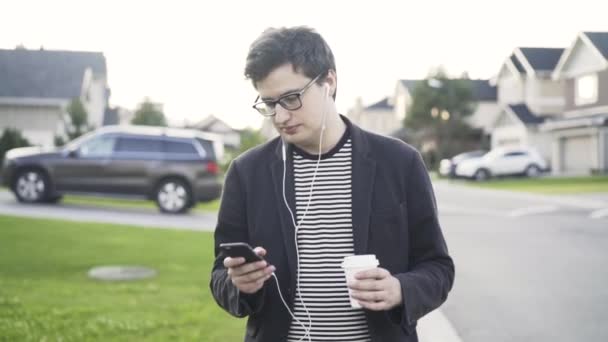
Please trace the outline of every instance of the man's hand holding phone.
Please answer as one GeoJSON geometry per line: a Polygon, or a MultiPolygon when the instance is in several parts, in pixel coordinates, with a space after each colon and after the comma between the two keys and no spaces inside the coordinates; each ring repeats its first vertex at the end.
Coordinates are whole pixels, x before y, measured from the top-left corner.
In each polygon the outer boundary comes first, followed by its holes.
{"type": "Polygon", "coordinates": [[[250,262],[246,262],[245,256],[229,256],[225,258],[223,264],[228,270],[228,274],[232,282],[241,292],[249,294],[255,293],[261,289],[265,281],[269,279],[275,270],[274,266],[268,264],[263,258],[266,254],[266,250],[261,247],[257,247],[252,251],[258,256],[259,260],[250,262]]]}

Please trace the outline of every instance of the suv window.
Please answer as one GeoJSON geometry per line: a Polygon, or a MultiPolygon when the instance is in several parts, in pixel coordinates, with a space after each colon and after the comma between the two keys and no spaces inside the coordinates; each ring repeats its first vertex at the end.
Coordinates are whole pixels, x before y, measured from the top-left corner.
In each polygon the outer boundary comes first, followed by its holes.
{"type": "Polygon", "coordinates": [[[211,141],[200,138],[195,139],[199,142],[205,153],[204,158],[210,160],[216,160],[215,150],[214,149],[213,142],[211,141]]]}
{"type": "Polygon", "coordinates": [[[165,152],[171,154],[194,154],[198,156],[198,152],[192,143],[188,142],[171,141],[169,140],[165,142],[165,152]]]}
{"type": "Polygon", "coordinates": [[[83,157],[102,157],[111,155],[116,141],[115,136],[101,135],[90,139],[81,144],[79,148],[79,155],[83,157]]]}
{"type": "Polygon", "coordinates": [[[505,154],[504,157],[509,157],[524,156],[527,154],[524,152],[518,151],[514,151],[516,152],[510,152],[505,154]]]}
{"type": "Polygon", "coordinates": [[[119,137],[117,145],[116,152],[123,153],[162,153],[162,145],[160,139],[143,138],[131,137],[119,137]]]}

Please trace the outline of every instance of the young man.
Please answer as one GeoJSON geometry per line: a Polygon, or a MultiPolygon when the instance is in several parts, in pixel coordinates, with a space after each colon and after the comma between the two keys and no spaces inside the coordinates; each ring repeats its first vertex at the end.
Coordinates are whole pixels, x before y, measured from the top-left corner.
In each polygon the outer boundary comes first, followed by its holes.
{"type": "Polygon", "coordinates": [[[272,121],[281,136],[243,154],[233,161],[227,173],[215,234],[216,259],[212,270],[211,291],[219,305],[234,316],[249,316],[245,341],[417,341],[415,326],[418,319],[441,305],[446,299],[454,281],[454,265],[450,257],[438,222],[434,195],[426,169],[418,152],[408,145],[397,140],[364,131],[337,113],[334,102],[337,88],[337,75],[333,54],[321,36],[310,28],[298,27],[266,30],[250,47],[245,72],[258,93],[254,108],[272,121]],[[347,284],[341,266],[344,256],[374,253],[379,262],[378,268],[358,273],[356,280],[347,284]],[[219,244],[228,242],[248,242],[265,261],[245,263],[243,257],[231,258],[219,253],[219,244]],[[362,308],[352,308],[349,300],[349,287],[362,308]]]}

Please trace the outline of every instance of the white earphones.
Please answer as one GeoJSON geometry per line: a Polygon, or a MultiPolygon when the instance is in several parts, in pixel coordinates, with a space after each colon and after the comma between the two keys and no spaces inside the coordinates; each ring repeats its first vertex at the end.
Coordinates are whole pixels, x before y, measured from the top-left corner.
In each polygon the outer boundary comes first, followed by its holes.
{"type": "MultiPolygon", "coordinates": [[[[284,203],[290,213],[295,230],[294,239],[296,249],[297,267],[296,294],[300,297],[300,301],[308,317],[308,327],[303,324],[292,312],[284,299],[280,290],[278,279],[274,273],[272,274],[275,279],[281,300],[294,320],[301,325],[305,332],[304,336],[298,341],[301,341],[306,338],[311,342],[311,337],[310,332],[312,328],[312,322],[310,314],[298,290],[300,285],[299,259],[299,252],[297,240],[298,232],[301,225],[308,212],[312,197],[314,185],[321,158],[323,137],[326,128],[327,106],[326,102],[323,111],[323,116],[320,135],[319,138],[319,149],[317,162],[312,177],[308,201],[302,217],[297,223],[293,212],[289,206],[286,196],[285,190],[286,176],[287,147],[285,141],[281,138],[282,149],[283,171],[283,197],[284,203]]],[[[328,101],[331,88],[326,82],[324,85],[325,93],[324,101],[328,101]]]]}

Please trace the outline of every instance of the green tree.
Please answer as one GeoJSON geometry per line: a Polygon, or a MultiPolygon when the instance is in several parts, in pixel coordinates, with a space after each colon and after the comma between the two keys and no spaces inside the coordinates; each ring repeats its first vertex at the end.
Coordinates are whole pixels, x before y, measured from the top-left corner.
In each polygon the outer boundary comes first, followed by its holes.
{"type": "MultiPolygon", "coordinates": [[[[73,98],[67,108],[67,109],[71,122],[71,124],[68,130],[68,136],[71,141],[85,133],[90,129],[88,126],[88,114],[82,102],[77,98],[73,98]]],[[[56,141],[56,143],[60,141],[56,141]]]]}
{"type": "Polygon", "coordinates": [[[5,128],[1,137],[0,138],[0,165],[1,167],[5,154],[8,150],[19,147],[31,146],[30,142],[24,137],[22,135],[20,131],[16,129],[10,128],[5,128]]]}
{"type": "Polygon", "coordinates": [[[252,148],[267,141],[262,135],[259,130],[255,130],[250,128],[246,128],[240,131],[240,145],[238,149],[231,150],[227,150],[225,153],[224,159],[221,163],[221,169],[225,172],[233,159],[239,155],[252,148]]]}
{"type": "Polygon", "coordinates": [[[240,145],[237,154],[238,155],[252,148],[265,142],[266,140],[262,135],[259,130],[254,130],[250,128],[247,128],[240,131],[240,145]]]}
{"type": "Polygon", "coordinates": [[[418,144],[421,149],[427,163],[432,168],[436,167],[440,159],[450,156],[471,145],[469,141],[478,139],[478,133],[464,120],[474,112],[476,104],[472,96],[471,81],[466,77],[455,79],[448,78],[442,68],[432,73],[423,81],[418,83],[413,92],[412,101],[404,121],[404,126],[408,129],[418,132],[419,139],[418,144]]]}
{"type": "Polygon", "coordinates": [[[160,126],[167,126],[167,121],[163,112],[153,103],[149,99],[145,99],[138,107],[132,120],[131,123],[135,125],[160,126]]]}

